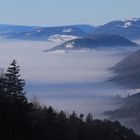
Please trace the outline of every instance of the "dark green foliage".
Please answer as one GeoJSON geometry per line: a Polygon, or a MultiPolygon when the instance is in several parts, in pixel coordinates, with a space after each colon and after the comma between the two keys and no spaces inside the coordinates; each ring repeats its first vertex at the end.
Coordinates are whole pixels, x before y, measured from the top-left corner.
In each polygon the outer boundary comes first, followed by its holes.
{"type": "Polygon", "coordinates": [[[89,113],[86,118],[86,122],[89,123],[91,123],[93,121],[93,117],[91,113],[89,113]]]}
{"type": "Polygon", "coordinates": [[[64,111],[57,112],[51,107],[41,107],[36,101],[36,100],[32,103],[30,103],[25,96],[24,87],[24,80],[20,79],[19,70],[19,66],[17,66],[15,61],[13,61],[7,71],[6,74],[2,74],[0,81],[0,139],[3,140],[140,140],[140,137],[136,135],[133,131],[126,128],[122,126],[117,122],[94,120],[91,114],[87,114],[86,120],[84,120],[84,116],[82,113],[79,117],[74,111],[71,115],[66,115],[64,111]]]}
{"type": "Polygon", "coordinates": [[[7,70],[6,73],[2,73],[1,75],[0,82],[0,130],[4,135],[5,133],[5,137],[10,137],[10,138],[14,137],[14,138],[19,136],[24,133],[27,129],[26,128],[28,124],[27,123],[25,120],[29,119],[28,118],[26,115],[29,110],[30,110],[31,106],[31,104],[27,103],[27,98],[25,97],[25,93],[23,89],[23,88],[25,84],[24,80],[20,78],[19,71],[19,66],[16,65],[16,61],[14,59],[10,66],[7,70]]]}
{"type": "Polygon", "coordinates": [[[16,62],[14,59],[12,63],[11,63],[9,68],[8,68],[6,73],[5,74],[6,84],[5,82],[6,88],[6,95],[12,98],[13,97],[13,99],[11,99],[11,101],[15,102],[14,100],[22,102],[26,102],[27,101],[24,95],[25,95],[25,91],[24,93],[23,88],[25,84],[25,83],[24,79],[22,79],[20,78],[19,69],[20,71],[19,66],[17,66],[16,62]]]}

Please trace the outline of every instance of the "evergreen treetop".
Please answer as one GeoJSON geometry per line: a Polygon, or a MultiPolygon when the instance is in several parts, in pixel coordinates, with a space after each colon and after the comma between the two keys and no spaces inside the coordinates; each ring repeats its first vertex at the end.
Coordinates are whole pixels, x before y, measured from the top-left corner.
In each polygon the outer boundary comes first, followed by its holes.
{"type": "Polygon", "coordinates": [[[26,102],[27,99],[25,97],[25,93],[24,88],[25,84],[25,80],[20,78],[22,76],[18,73],[20,72],[20,67],[17,65],[16,60],[13,60],[9,67],[8,68],[5,74],[5,91],[7,95],[8,96],[13,97],[13,100],[19,100],[23,102],[26,102]]]}

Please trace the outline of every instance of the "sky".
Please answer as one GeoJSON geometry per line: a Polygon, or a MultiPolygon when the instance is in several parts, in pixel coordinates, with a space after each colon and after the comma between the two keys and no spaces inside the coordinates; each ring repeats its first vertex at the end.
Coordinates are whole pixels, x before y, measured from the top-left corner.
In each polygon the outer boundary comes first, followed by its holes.
{"type": "Polygon", "coordinates": [[[11,24],[28,25],[49,26],[65,25],[76,24],[85,24],[98,25],[106,23],[113,20],[126,19],[135,17],[136,18],[140,17],[140,0],[0,0],[0,23],[5,24],[11,24]]]}

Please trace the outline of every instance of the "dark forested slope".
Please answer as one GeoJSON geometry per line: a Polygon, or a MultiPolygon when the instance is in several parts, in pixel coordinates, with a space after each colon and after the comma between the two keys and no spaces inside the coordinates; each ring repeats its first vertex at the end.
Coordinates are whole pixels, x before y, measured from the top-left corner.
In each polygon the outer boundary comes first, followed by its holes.
{"type": "Polygon", "coordinates": [[[3,140],[140,140],[140,136],[135,134],[132,129],[128,129],[124,127],[118,122],[112,122],[107,120],[103,121],[99,120],[94,120],[91,114],[86,115],[85,118],[83,114],[79,116],[74,112],[71,114],[67,115],[63,111],[57,112],[51,107],[41,107],[36,100],[29,102],[25,95],[24,88],[24,84],[25,84],[24,80],[20,78],[19,71],[19,66],[17,66],[15,59],[11,64],[9,68],[7,69],[6,73],[1,74],[0,83],[0,139],[3,140]]]}

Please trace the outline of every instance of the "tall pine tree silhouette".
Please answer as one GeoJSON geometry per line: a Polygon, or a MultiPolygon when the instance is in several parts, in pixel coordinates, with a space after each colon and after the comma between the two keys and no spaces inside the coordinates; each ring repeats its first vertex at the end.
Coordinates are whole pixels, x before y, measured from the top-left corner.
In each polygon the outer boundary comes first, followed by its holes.
{"type": "Polygon", "coordinates": [[[18,101],[18,102],[22,102],[23,103],[27,102],[27,100],[25,96],[24,86],[25,84],[25,80],[20,78],[22,76],[19,73],[20,69],[15,60],[14,59],[8,68],[6,74],[5,72],[6,85],[5,90],[6,88],[6,93],[8,97],[11,97],[11,102],[15,102],[14,103],[18,101]]]}

